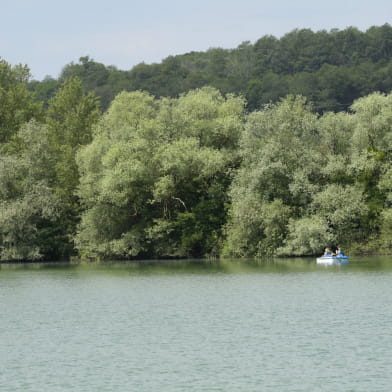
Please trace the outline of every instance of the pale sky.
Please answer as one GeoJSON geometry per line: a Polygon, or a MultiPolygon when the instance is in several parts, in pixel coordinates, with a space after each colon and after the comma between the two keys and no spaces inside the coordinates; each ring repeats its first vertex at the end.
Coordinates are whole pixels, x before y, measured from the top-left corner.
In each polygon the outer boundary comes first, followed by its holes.
{"type": "Polygon", "coordinates": [[[63,67],[71,62],[77,62],[81,56],[87,56],[106,65],[115,65],[118,69],[128,70],[140,62],[148,63],[159,62],[168,56],[195,51],[204,51],[213,47],[234,48],[244,41],[254,42],[265,35],[273,35],[278,38],[296,28],[310,28],[314,31],[338,29],[354,26],[363,31],[372,26],[380,26],[386,23],[392,24],[392,0],[258,0],[137,0],[0,0],[0,58],[13,65],[21,63],[29,66],[34,79],[42,80],[47,75],[57,78],[63,67]]]}

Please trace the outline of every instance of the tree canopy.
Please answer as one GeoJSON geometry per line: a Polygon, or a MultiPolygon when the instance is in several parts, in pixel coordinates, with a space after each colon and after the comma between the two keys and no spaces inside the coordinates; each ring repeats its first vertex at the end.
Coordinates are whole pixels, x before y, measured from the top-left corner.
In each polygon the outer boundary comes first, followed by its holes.
{"type": "Polygon", "coordinates": [[[295,30],[280,38],[265,36],[253,44],[246,42],[231,50],[218,48],[169,57],[158,64],[140,64],[126,72],[97,63],[87,56],[64,67],[59,79],[47,78],[41,82],[31,81],[28,67],[0,61],[0,260],[60,259],[75,256],[98,259],[122,258],[195,257],[253,257],[319,254],[324,247],[342,246],[352,253],[392,253],[392,91],[391,66],[392,27],[385,25],[362,32],[354,28],[327,31],[295,30]]]}
{"type": "MultiPolygon", "coordinates": [[[[246,97],[247,103],[247,110],[252,111],[262,108],[264,104],[275,103],[289,94],[305,96],[313,102],[313,108],[318,112],[347,110],[354,100],[376,91],[387,93],[392,90],[392,27],[388,24],[381,26],[374,26],[363,32],[354,27],[349,27],[343,30],[333,29],[329,31],[323,30],[315,32],[309,29],[296,29],[279,38],[272,36],[263,36],[252,44],[247,40],[234,49],[211,48],[204,52],[193,52],[167,57],[159,63],[149,64],[141,63],[128,70],[119,70],[115,67],[96,62],[88,56],[81,57],[78,63],[70,63],[64,67],[58,79],[58,85],[67,78],[75,76],[81,79],[84,91],[96,93],[100,98],[103,109],[107,109],[118,92],[144,90],[157,97],[167,97],[176,98],[190,90],[208,86],[216,87],[222,94],[233,93],[246,97]]],[[[40,98],[53,95],[53,81],[48,79],[28,85],[40,98]]]]}
{"type": "Polygon", "coordinates": [[[104,257],[155,256],[200,256],[207,253],[217,252],[223,224],[225,220],[225,203],[232,169],[238,165],[238,142],[242,128],[244,104],[242,99],[229,96],[225,98],[215,89],[206,88],[196,91],[192,91],[178,99],[164,99],[157,101],[147,93],[137,92],[118,95],[96,129],[94,141],[79,151],[78,162],[81,169],[81,185],[78,193],[86,207],[76,239],[77,246],[82,254],[104,257]]]}

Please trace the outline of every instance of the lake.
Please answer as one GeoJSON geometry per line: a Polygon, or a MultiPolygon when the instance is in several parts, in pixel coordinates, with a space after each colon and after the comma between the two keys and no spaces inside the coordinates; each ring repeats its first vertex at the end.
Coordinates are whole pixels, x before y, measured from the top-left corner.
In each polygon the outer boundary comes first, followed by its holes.
{"type": "Polygon", "coordinates": [[[1,392],[30,391],[87,391],[312,391],[390,391],[392,384],[392,257],[353,258],[350,264],[341,266],[317,266],[314,259],[279,259],[267,261],[174,261],[91,264],[0,264],[0,388],[1,392]]]}

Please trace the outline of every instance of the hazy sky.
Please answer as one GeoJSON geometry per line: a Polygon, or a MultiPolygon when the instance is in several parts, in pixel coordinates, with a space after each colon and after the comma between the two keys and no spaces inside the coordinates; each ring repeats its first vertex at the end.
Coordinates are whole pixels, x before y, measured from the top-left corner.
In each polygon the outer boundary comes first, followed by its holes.
{"type": "Polygon", "coordinates": [[[96,61],[109,65],[114,65],[123,70],[128,70],[140,62],[159,62],[167,56],[194,51],[204,51],[212,47],[234,48],[244,41],[254,42],[265,34],[279,37],[296,28],[310,28],[315,31],[334,28],[343,29],[352,25],[364,31],[371,26],[392,23],[392,0],[268,0],[161,0],[62,0],[0,0],[0,58],[13,65],[20,63],[29,65],[34,79],[42,80],[47,74],[57,78],[63,67],[72,61],[78,62],[79,57],[88,55],[96,61]]]}

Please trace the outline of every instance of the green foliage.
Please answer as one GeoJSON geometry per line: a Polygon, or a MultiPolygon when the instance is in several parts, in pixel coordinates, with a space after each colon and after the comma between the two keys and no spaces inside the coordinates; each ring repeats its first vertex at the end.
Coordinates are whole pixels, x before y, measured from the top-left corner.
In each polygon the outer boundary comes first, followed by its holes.
{"type": "Polygon", "coordinates": [[[238,173],[232,185],[231,192],[232,205],[230,212],[231,220],[227,228],[227,242],[225,248],[226,254],[246,256],[265,254],[273,254],[281,244],[287,233],[287,223],[290,217],[300,213],[311,200],[312,192],[317,188],[311,179],[318,176],[322,156],[317,151],[317,140],[314,130],[317,118],[306,105],[305,99],[290,97],[275,106],[268,106],[262,111],[250,114],[241,141],[243,160],[242,168],[238,173]]]}
{"type": "MultiPolygon", "coordinates": [[[[79,58],[79,63],[71,63],[65,66],[57,82],[59,86],[66,78],[79,77],[86,92],[92,92],[100,97],[102,108],[106,110],[116,95],[123,91],[147,90],[152,96],[177,98],[181,94],[205,86],[213,86],[224,94],[230,93],[246,96],[248,111],[259,110],[264,104],[275,103],[288,94],[305,96],[314,103],[314,108],[318,113],[347,110],[354,100],[375,91],[389,93],[392,88],[392,68],[391,53],[392,27],[388,24],[379,27],[373,26],[363,33],[354,27],[349,27],[344,30],[319,31],[315,32],[309,29],[295,29],[279,39],[272,36],[263,36],[253,44],[247,41],[232,49],[212,48],[204,52],[194,52],[168,57],[160,63],[149,64],[141,63],[126,71],[119,70],[113,66],[106,66],[93,60],[87,56],[79,58]]],[[[39,82],[30,83],[30,89],[36,92],[37,99],[48,99],[53,93],[54,86],[49,80],[44,80],[41,87],[39,82]]]]}
{"type": "Polygon", "coordinates": [[[392,187],[390,139],[392,132],[390,95],[372,94],[357,101],[352,107],[352,113],[328,113],[318,118],[306,107],[304,99],[290,97],[276,105],[269,105],[262,111],[252,113],[249,117],[240,143],[243,163],[232,183],[230,193],[232,204],[230,209],[224,255],[245,256],[259,256],[266,253],[285,255],[308,255],[318,253],[326,246],[335,246],[339,244],[349,249],[363,248],[362,243],[368,249],[389,251],[389,210],[392,200],[391,195],[392,187]],[[279,203],[278,214],[267,215],[273,203],[279,203]],[[270,233],[273,228],[275,241],[269,241],[270,233]]]}
{"type": "Polygon", "coordinates": [[[341,244],[344,240],[344,246],[357,239],[361,239],[363,225],[367,215],[368,209],[364,199],[363,191],[360,186],[350,185],[344,186],[336,184],[329,184],[321,191],[313,195],[313,199],[310,208],[311,213],[322,217],[335,237],[335,242],[341,244]]]}
{"type": "Polygon", "coordinates": [[[392,27],[386,25],[361,32],[354,28],[314,32],[308,29],[295,30],[278,39],[270,36],[263,37],[254,44],[246,42],[231,50],[216,48],[169,57],[158,64],[140,64],[129,71],[121,71],[112,66],[107,67],[85,56],[65,67],[59,79],[29,82],[29,68],[0,62],[0,258],[6,260],[68,257],[76,251],[82,256],[99,258],[232,256],[299,255],[319,254],[324,247],[342,245],[349,252],[391,252],[392,168],[392,93],[391,37],[392,27]],[[105,111],[101,115],[97,95],[105,111]]]}
{"type": "Polygon", "coordinates": [[[118,95],[98,126],[94,140],[80,151],[78,160],[81,176],[79,194],[86,208],[75,241],[81,254],[92,257],[175,256],[200,255],[217,251],[220,233],[225,217],[224,204],[227,200],[227,190],[230,180],[230,168],[238,163],[238,141],[242,126],[244,103],[242,99],[229,96],[225,98],[217,90],[207,88],[191,92],[174,100],[163,99],[157,100],[144,92],[122,93],[118,95]]]}
{"type": "Polygon", "coordinates": [[[283,256],[296,256],[320,254],[322,250],[325,246],[329,246],[336,243],[336,237],[332,232],[326,220],[316,214],[311,216],[304,216],[297,219],[293,218],[289,221],[287,238],[282,243],[284,245],[276,249],[276,254],[283,256]]]}
{"type": "Polygon", "coordinates": [[[70,237],[75,233],[80,217],[81,209],[79,201],[75,193],[79,183],[79,171],[75,159],[78,149],[92,140],[92,128],[100,117],[98,99],[92,94],[84,94],[80,79],[73,78],[65,80],[53,98],[50,98],[46,121],[48,129],[48,149],[52,158],[50,169],[51,186],[59,201],[60,226],[50,228],[55,232],[57,240],[61,243],[61,256],[63,257],[73,253],[73,245],[70,237]]]}
{"type": "Polygon", "coordinates": [[[379,93],[374,93],[370,95],[357,100],[352,106],[352,110],[356,111],[356,116],[357,122],[353,141],[355,147],[362,150],[366,149],[370,149],[376,152],[388,152],[392,143],[392,135],[391,131],[392,125],[392,94],[386,95],[379,93]]]}
{"type": "Polygon", "coordinates": [[[48,105],[49,100],[53,97],[60,86],[60,82],[50,76],[46,76],[42,81],[33,80],[28,82],[27,86],[28,90],[34,93],[35,100],[39,102],[43,102],[46,108],[48,105]]]}
{"type": "Polygon", "coordinates": [[[41,105],[34,102],[33,95],[26,89],[26,84],[30,76],[30,72],[27,66],[18,65],[13,67],[3,60],[0,60],[0,143],[7,143],[18,131],[22,124],[34,117],[38,118],[42,117],[41,105]]]}
{"type": "Polygon", "coordinates": [[[92,135],[92,128],[99,118],[98,102],[92,94],[84,95],[79,79],[74,78],[65,81],[54,97],[49,102],[49,107],[47,113],[48,136],[50,145],[50,149],[53,155],[57,159],[53,162],[54,168],[56,185],[58,192],[63,194],[63,196],[72,198],[75,189],[78,184],[79,178],[78,170],[75,161],[75,154],[79,147],[91,141],[92,135]]]}
{"type": "Polygon", "coordinates": [[[52,239],[47,237],[44,232],[43,227],[57,220],[58,214],[58,202],[49,184],[49,179],[46,174],[50,159],[48,155],[47,128],[33,121],[24,126],[17,135],[21,143],[19,152],[11,155],[3,155],[0,160],[0,260],[31,260],[41,258],[44,254],[43,250],[52,239]]]}
{"type": "Polygon", "coordinates": [[[383,210],[381,217],[380,243],[379,247],[378,252],[382,252],[387,254],[391,254],[392,252],[392,208],[388,208],[388,209],[383,210]]]}

